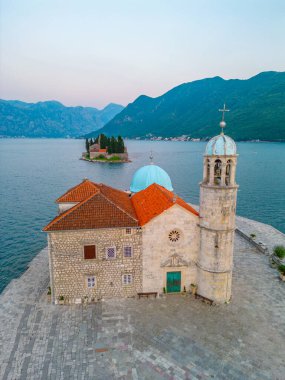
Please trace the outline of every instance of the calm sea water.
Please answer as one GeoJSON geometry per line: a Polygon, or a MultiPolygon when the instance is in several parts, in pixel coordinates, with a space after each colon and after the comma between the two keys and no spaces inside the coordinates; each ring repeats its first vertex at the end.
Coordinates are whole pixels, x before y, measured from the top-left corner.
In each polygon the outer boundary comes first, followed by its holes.
{"type": "MultiPolygon", "coordinates": [[[[187,201],[198,204],[199,200],[199,182],[202,176],[202,157],[206,143],[177,142],[126,141],[132,162],[128,164],[93,164],[79,160],[84,147],[84,140],[44,139],[0,139],[0,216],[1,239],[0,246],[0,292],[12,279],[17,277],[26,269],[29,262],[46,244],[46,234],[41,231],[42,227],[57,214],[57,207],[53,200],[86,177],[97,182],[102,182],[123,189],[128,189],[134,170],[149,162],[148,156],[151,149],[154,154],[154,161],[168,172],[172,180],[175,191],[187,201]]],[[[272,225],[285,233],[285,143],[238,143],[238,158],[237,181],[240,186],[238,193],[238,214],[272,225]]]]}

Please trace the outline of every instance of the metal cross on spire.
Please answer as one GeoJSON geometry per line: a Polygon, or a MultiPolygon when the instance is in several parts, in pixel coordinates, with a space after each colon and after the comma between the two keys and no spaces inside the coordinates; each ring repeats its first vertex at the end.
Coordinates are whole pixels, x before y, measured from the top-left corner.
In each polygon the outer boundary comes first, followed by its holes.
{"type": "Polygon", "coordinates": [[[231,110],[227,109],[226,110],[226,106],[224,103],[224,108],[223,109],[219,109],[219,112],[222,112],[222,121],[224,121],[224,118],[225,112],[229,112],[231,110]]]}
{"type": "Polygon", "coordinates": [[[229,112],[231,110],[227,109],[226,110],[226,106],[225,103],[223,109],[219,109],[219,112],[222,112],[222,119],[220,123],[220,127],[222,128],[222,132],[221,132],[223,135],[223,130],[226,126],[226,124],[224,120],[225,114],[225,112],[229,112]]]}

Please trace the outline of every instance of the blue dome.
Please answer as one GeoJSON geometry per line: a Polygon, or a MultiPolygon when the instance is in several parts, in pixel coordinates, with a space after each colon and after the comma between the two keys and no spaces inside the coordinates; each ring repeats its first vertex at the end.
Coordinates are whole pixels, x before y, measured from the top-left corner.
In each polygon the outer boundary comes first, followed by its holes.
{"type": "Polygon", "coordinates": [[[223,134],[220,134],[220,135],[213,137],[208,143],[206,147],[205,154],[208,155],[235,155],[236,153],[236,145],[233,139],[223,134]]]}
{"type": "Polygon", "coordinates": [[[136,193],[147,188],[149,186],[154,183],[158,184],[170,191],[173,191],[172,183],[168,174],[163,169],[155,165],[151,164],[146,166],[142,167],[136,171],[132,179],[130,188],[131,192],[136,193]]]}

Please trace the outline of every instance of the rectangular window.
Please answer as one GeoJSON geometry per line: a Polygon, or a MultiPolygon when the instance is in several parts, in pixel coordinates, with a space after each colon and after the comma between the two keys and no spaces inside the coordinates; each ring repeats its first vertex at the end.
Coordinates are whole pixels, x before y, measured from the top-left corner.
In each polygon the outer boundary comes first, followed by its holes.
{"type": "Polygon", "coordinates": [[[132,229],[130,228],[126,228],[126,231],[125,231],[127,235],[130,235],[132,233],[132,229]]]}
{"type": "Polygon", "coordinates": [[[114,247],[110,247],[106,248],[106,258],[109,259],[114,259],[116,256],[116,248],[114,247]]]}
{"type": "Polygon", "coordinates": [[[124,246],[124,257],[132,257],[132,247],[130,246],[124,246]]]}
{"type": "Polygon", "coordinates": [[[96,249],[95,245],[87,245],[85,246],[84,247],[84,259],[95,259],[96,257],[96,249]]]}
{"type": "Polygon", "coordinates": [[[122,280],[123,280],[123,284],[125,285],[129,285],[132,284],[132,274],[124,274],[122,280]]]}
{"type": "Polygon", "coordinates": [[[88,276],[87,279],[87,287],[90,288],[94,288],[95,286],[95,276],[88,276]]]}

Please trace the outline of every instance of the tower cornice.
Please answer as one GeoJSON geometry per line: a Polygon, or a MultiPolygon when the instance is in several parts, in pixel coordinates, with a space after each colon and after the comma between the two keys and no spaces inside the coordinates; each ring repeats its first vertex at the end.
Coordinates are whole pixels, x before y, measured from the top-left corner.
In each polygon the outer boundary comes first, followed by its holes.
{"type": "Polygon", "coordinates": [[[222,190],[234,189],[238,189],[239,187],[240,186],[236,184],[234,185],[222,185],[224,186],[218,185],[210,184],[202,182],[199,183],[200,187],[206,188],[210,188],[222,190]]]}

